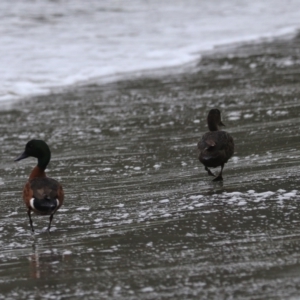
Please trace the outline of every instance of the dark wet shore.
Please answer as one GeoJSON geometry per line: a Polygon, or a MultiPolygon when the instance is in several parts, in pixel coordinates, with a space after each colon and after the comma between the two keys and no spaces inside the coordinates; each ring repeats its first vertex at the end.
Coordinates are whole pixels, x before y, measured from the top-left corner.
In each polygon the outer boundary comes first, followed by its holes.
{"type": "Polygon", "coordinates": [[[197,67],[188,72],[161,76],[152,76],[100,85],[93,84],[63,93],[40,97],[14,105],[11,109],[0,111],[1,153],[0,174],[2,210],[0,221],[0,299],[258,299],[295,299],[299,296],[300,283],[299,174],[300,149],[299,145],[300,103],[300,37],[242,46],[204,56],[197,67]],[[37,233],[32,237],[25,208],[21,199],[21,189],[35,163],[32,158],[15,164],[12,160],[22,152],[27,141],[33,138],[45,139],[53,152],[47,175],[62,181],[65,191],[65,204],[54,217],[52,232],[47,234],[48,217],[32,216],[37,233]],[[224,183],[213,183],[199,162],[196,145],[203,133],[207,131],[205,120],[208,110],[214,107],[221,109],[226,129],[235,139],[236,153],[224,168],[224,183]]]}

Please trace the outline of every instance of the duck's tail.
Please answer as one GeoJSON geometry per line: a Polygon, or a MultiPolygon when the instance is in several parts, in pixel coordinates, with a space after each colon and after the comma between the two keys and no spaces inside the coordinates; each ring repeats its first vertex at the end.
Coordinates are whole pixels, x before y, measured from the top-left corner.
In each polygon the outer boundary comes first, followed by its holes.
{"type": "Polygon", "coordinates": [[[47,196],[46,196],[42,199],[32,198],[30,201],[30,206],[36,211],[37,211],[42,214],[52,214],[56,210],[59,205],[59,200],[57,199],[52,199],[47,196]]]}

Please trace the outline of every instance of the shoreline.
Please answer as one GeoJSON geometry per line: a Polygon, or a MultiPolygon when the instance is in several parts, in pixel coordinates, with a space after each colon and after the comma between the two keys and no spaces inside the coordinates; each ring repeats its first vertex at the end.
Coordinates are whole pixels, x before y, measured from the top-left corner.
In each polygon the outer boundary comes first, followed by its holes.
{"type": "MultiPolygon", "coordinates": [[[[214,46],[213,49],[206,50],[200,51],[202,50],[197,51],[199,57],[182,64],[177,64],[173,66],[166,66],[158,68],[148,69],[144,69],[128,72],[106,76],[102,76],[78,82],[69,86],[53,88],[59,90],[59,93],[63,92],[90,85],[102,85],[119,82],[120,81],[129,81],[155,77],[162,77],[170,75],[178,75],[183,73],[196,71],[203,57],[226,53],[230,51],[235,51],[242,47],[247,47],[253,45],[259,45],[267,43],[277,42],[294,39],[299,35],[300,29],[294,29],[290,32],[284,33],[278,33],[278,35],[274,35],[256,38],[244,41],[228,43],[214,46]]],[[[52,91],[51,93],[56,93],[52,91]]]]}
{"type": "Polygon", "coordinates": [[[20,102],[40,97],[65,93],[91,85],[103,86],[107,84],[111,84],[119,82],[136,80],[148,78],[163,77],[170,75],[170,76],[174,76],[185,73],[198,71],[197,70],[201,64],[201,58],[216,55],[220,55],[228,53],[232,51],[235,52],[240,48],[269,43],[287,40],[291,40],[295,38],[299,35],[300,29],[294,29],[293,32],[281,33],[275,36],[265,37],[261,37],[256,39],[244,41],[228,43],[221,45],[214,46],[214,48],[209,50],[199,51],[199,57],[191,61],[185,63],[172,66],[167,66],[159,68],[139,70],[116,74],[113,75],[96,77],[91,79],[80,81],[70,85],[49,88],[49,92],[39,94],[35,94],[17,99],[1,100],[1,110],[6,110],[20,102]]]}
{"type": "Polygon", "coordinates": [[[61,88],[64,89],[71,89],[78,88],[91,85],[104,85],[108,83],[113,83],[121,81],[130,81],[148,78],[159,77],[164,77],[169,75],[174,76],[184,73],[189,72],[193,73],[199,66],[203,57],[209,57],[217,54],[218,55],[232,51],[236,51],[240,48],[244,47],[248,47],[252,45],[259,45],[279,41],[291,40],[298,36],[300,29],[293,29],[293,31],[289,31],[286,33],[278,33],[278,35],[274,35],[268,36],[267,33],[265,37],[261,37],[238,42],[232,42],[214,46],[213,49],[205,50],[200,50],[196,52],[199,53],[199,57],[190,61],[185,63],[172,66],[166,66],[158,68],[150,69],[144,69],[118,74],[113,75],[96,77],[92,79],[81,81],[69,87],[61,88]]]}

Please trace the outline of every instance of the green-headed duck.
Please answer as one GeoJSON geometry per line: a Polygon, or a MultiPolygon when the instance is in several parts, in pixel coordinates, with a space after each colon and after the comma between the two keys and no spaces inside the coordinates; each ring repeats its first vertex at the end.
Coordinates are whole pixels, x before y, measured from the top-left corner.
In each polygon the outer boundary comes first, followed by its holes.
{"type": "Polygon", "coordinates": [[[18,161],[30,157],[35,157],[38,161],[37,166],[32,170],[28,180],[23,189],[23,199],[27,208],[28,215],[32,232],[34,232],[31,216],[32,211],[35,213],[42,215],[50,215],[50,219],[48,227],[48,231],[50,231],[51,224],[53,216],[63,203],[64,197],[63,187],[55,180],[46,176],[45,170],[51,158],[51,153],[47,144],[41,140],[31,140],[26,144],[25,151],[14,161],[18,161]]]}

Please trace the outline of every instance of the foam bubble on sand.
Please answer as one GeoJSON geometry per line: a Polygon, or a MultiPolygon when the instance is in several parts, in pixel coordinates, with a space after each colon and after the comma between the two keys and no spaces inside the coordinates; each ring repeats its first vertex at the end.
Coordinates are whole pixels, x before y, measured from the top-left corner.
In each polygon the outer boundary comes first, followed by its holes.
{"type": "Polygon", "coordinates": [[[288,111],[275,111],[275,114],[278,116],[283,116],[288,114],[288,111]]]}
{"type": "Polygon", "coordinates": [[[266,198],[271,196],[275,194],[274,192],[270,191],[265,191],[267,192],[256,193],[255,196],[259,198],[266,198]]]}
{"type": "Polygon", "coordinates": [[[141,292],[146,293],[152,292],[155,290],[153,288],[149,286],[150,287],[145,287],[141,289],[141,292]]]}
{"type": "Polygon", "coordinates": [[[297,190],[293,190],[290,192],[286,192],[282,193],[279,195],[277,197],[278,200],[288,200],[294,197],[296,197],[298,191],[297,190]]]}
{"type": "Polygon", "coordinates": [[[167,218],[172,216],[172,214],[168,213],[166,213],[161,216],[162,217],[167,218]]]}
{"type": "Polygon", "coordinates": [[[246,205],[248,203],[244,200],[242,200],[238,202],[237,205],[240,206],[246,205]]]}
{"type": "Polygon", "coordinates": [[[233,163],[237,163],[239,161],[239,157],[235,156],[234,155],[231,159],[233,163]]]}
{"type": "Polygon", "coordinates": [[[249,113],[248,114],[244,114],[243,117],[244,119],[248,119],[253,117],[254,115],[249,113]]]}
{"type": "Polygon", "coordinates": [[[291,190],[293,191],[284,194],[283,196],[286,197],[295,197],[296,196],[298,191],[296,190],[291,190]]]}
{"type": "Polygon", "coordinates": [[[193,195],[189,197],[189,199],[196,200],[197,200],[204,197],[203,195],[193,195]]]}
{"type": "Polygon", "coordinates": [[[284,116],[288,114],[288,111],[282,110],[278,110],[272,111],[274,110],[268,110],[266,113],[267,115],[272,116],[284,116]]]}
{"type": "Polygon", "coordinates": [[[158,202],[160,203],[168,203],[169,201],[169,199],[163,199],[158,202]]]}
{"type": "Polygon", "coordinates": [[[84,206],[83,206],[76,208],[77,211],[81,211],[90,210],[90,207],[84,206]]]}
{"type": "Polygon", "coordinates": [[[241,112],[239,111],[234,111],[230,112],[226,115],[228,115],[228,119],[234,121],[239,120],[241,116],[241,112]]]}

